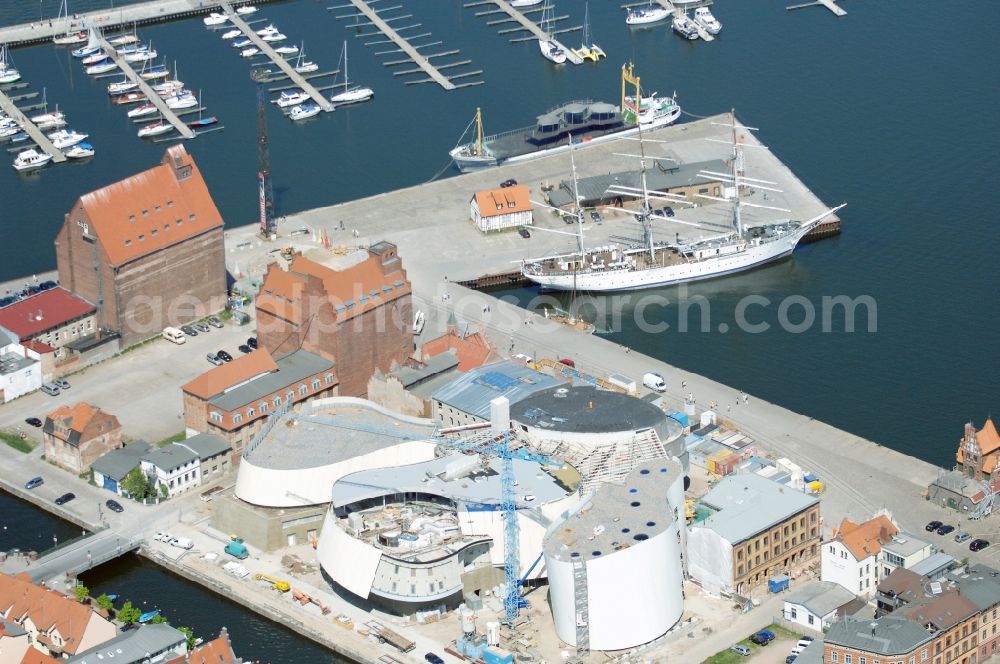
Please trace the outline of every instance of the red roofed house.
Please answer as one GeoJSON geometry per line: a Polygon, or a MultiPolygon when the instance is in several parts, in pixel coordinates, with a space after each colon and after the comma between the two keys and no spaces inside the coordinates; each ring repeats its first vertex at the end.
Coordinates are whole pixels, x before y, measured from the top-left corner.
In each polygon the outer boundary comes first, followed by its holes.
{"type": "Polygon", "coordinates": [[[227,629],[223,627],[218,638],[201,645],[190,651],[186,656],[169,660],[164,664],[241,664],[242,660],[236,656],[233,650],[227,629]]]}
{"type": "Polygon", "coordinates": [[[459,371],[465,372],[493,361],[497,361],[501,359],[496,353],[484,334],[478,329],[466,323],[454,323],[449,325],[445,334],[437,338],[429,340],[421,346],[421,355],[424,360],[450,350],[454,350],[458,358],[458,367],[459,371]]]}
{"type": "Polygon", "coordinates": [[[54,350],[57,359],[62,358],[64,345],[94,333],[96,308],[93,304],[72,294],[64,289],[59,287],[40,292],[16,303],[0,309],[0,325],[16,335],[23,344],[39,353],[54,350]],[[29,347],[26,342],[37,342],[29,347]]]}
{"type": "Polygon", "coordinates": [[[978,481],[988,479],[995,480],[1000,479],[998,471],[998,460],[1000,460],[1000,436],[992,420],[988,417],[981,431],[977,431],[971,422],[965,425],[965,432],[957,451],[956,457],[959,468],[964,475],[978,481]]]}
{"type": "Polygon", "coordinates": [[[197,166],[181,144],[168,148],[160,165],[80,197],[66,217],[55,243],[60,285],[97,306],[97,325],[119,332],[124,348],[160,333],[164,327],[187,323],[223,308],[227,288],[223,239],[223,222],[197,166]]]}
{"type": "Polygon", "coordinates": [[[295,254],[286,271],[276,264],[269,266],[256,301],[258,336],[260,344],[277,356],[300,348],[332,357],[336,364],[341,396],[363,396],[367,390],[367,383],[377,369],[387,373],[394,363],[400,363],[413,353],[413,315],[410,285],[395,245],[388,242],[379,242],[369,248],[367,258],[340,271],[295,254]]]}
{"type": "Polygon", "coordinates": [[[71,406],[61,406],[46,417],[42,430],[46,459],[67,470],[77,474],[87,471],[95,460],[107,453],[123,446],[121,425],[116,417],[86,403],[78,403],[71,406]]]}
{"type": "Polygon", "coordinates": [[[305,400],[338,395],[338,384],[334,363],[322,355],[299,349],[275,359],[263,344],[259,349],[205,372],[182,387],[185,428],[189,436],[199,432],[215,434],[229,442],[233,453],[232,462],[238,464],[239,456],[270,414],[305,400]]]}
{"type": "MultiPolygon", "coordinates": [[[[73,656],[108,641],[118,634],[114,624],[92,608],[54,590],[44,588],[33,583],[27,573],[11,576],[0,573],[0,616],[5,622],[15,624],[28,634],[30,645],[45,654],[56,656],[73,656]]],[[[15,661],[38,662],[34,657],[15,661]]]]}
{"type": "Polygon", "coordinates": [[[523,184],[477,192],[470,201],[470,216],[481,232],[495,231],[533,225],[533,210],[528,187],[523,184]]]}

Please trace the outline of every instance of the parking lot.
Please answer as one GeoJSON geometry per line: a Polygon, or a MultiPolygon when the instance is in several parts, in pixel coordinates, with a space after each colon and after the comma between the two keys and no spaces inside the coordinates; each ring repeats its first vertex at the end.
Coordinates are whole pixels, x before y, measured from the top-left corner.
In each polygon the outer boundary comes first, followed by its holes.
{"type": "Polygon", "coordinates": [[[41,419],[61,405],[84,401],[117,416],[127,438],[155,442],[183,430],[181,386],[213,366],[205,357],[223,348],[236,359],[243,354],[237,348],[255,334],[253,323],[241,326],[226,322],[223,328],[185,338],[185,344],[179,345],[157,338],[111,359],[66,377],[71,386],[56,396],[49,396],[39,391],[22,397],[0,407],[0,428],[25,430],[36,442],[41,440],[40,430],[25,424],[25,418],[36,417],[41,419]]]}

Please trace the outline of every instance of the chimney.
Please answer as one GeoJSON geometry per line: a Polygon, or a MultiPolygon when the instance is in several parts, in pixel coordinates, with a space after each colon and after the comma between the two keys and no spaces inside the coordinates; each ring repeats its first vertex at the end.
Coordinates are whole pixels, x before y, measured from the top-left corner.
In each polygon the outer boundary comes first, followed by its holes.
{"type": "Polygon", "coordinates": [[[505,397],[498,397],[490,401],[490,409],[491,431],[494,434],[500,434],[510,430],[510,415],[509,415],[510,405],[509,400],[505,397]]]}

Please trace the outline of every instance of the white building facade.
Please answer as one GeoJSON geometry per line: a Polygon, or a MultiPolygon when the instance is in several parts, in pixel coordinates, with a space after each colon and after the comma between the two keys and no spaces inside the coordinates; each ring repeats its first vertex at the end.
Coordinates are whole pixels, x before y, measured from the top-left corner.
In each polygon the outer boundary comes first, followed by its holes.
{"type": "Polygon", "coordinates": [[[533,210],[528,187],[524,185],[515,185],[509,187],[477,192],[470,201],[470,217],[482,233],[533,225],[533,210]]]}
{"type": "Polygon", "coordinates": [[[43,383],[40,355],[22,346],[16,336],[0,327],[0,392],[4,404],[20,396],[39,389],[43,383]]]}

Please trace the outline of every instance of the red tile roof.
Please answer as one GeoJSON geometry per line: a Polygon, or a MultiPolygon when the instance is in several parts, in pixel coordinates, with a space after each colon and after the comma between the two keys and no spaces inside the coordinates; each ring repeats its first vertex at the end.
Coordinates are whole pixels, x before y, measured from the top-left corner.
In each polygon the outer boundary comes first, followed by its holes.
{"type": "Polygon", "coordinates": [[[421,352],[424,359],[436,356],[449,350],[455,350],[459,361],[458,369],[463,372],[482,366],[493,356],[493,350],[486,338],[478,331],[467,334],[463,337],[454,329],[450,329],[442,336],[425,342],[421,348],[421,352]]]}
{"type": "Polygon", "coordinates": [[[34,295],[0,310],[0,325],[18,336],[22,340],[26,340],[44,331],[59,327],[66,323],[96,311],[95,306],[61,288],[54,288],[34,295]]]}
{"type": "Polygon", "coordinates": [[[21,342],[25,348],[40,354],[43,354],[55,352],[55,349],[49,345],[37,340],[29,340],[21,342]]]}
{"type": "Polygon", "coordinates": [[[86,212],[93,226],[91,233],[99,238],[112,265],[119,265],[223,225],[223,220],[210,195],[205,182],[196,164],[182,144],[168,148],[160,165],[82,196],[78,203],[86,212]]]}
{"type": "Polygon", "coordinates": [[[57,659],[43,653],[39,650],[33,647],[29,647],[20,661],[20,664],[58,664],[64,660],[57,659]]]}
{"type": "Polygon", "coordinates": [[[530,199],[529,188],[525,185],[516,185],[509,187],[476,192],[475,197],[479,211],[480,217],[489,217],[533,210],[533,206],[530,199]]]}
{"type": "Polygon", "coordinates": [[[268,351],[262,346],[257,350],[233,359],[232,361],[209,370],[194,379],[183,386],[182,390],[204,400],[207,400],[253,378],[262,374],[278,371],[278,366],[268,351]]]}
{"type": "Polygon", "coordinates": [[[99,411],[99,409],[82,402],[70,406],[64,405],[52,412],[48,414],[47,419],[58,422],[60,426],[82,433],[91,420],[99,411]]]}
{"type": "Polygon", "coordinates": [[[5,614],[8,620],[20,623],[28,616],[40,633],[47,633],[57,629],[63,640],[63,650],[71,655],[76,653],[84,636],[90,621],[95,615],[91,608],[61,593],[34,584],[25,572],[13,577],[0,572],[0,614],[5,614]]]}
{"type": "Polygon", "coordinates": [[[169,660],[165,664],[234,664],[238,661],[231,646],[227,633],[223,627],[223,632],[217,638],[194,649],[185,656],[169,660]]]}
{"type": "Polygon", "coordinates": [[[881,545],[890,541],[892,537],[898,533],[898,529],[886,515],[881,515],[861,524],[857,524],[847,519],[843,520],[839,529],[834,530],[833,538],[840,541],[852,552],[856,560],[862,560],[881,551],[881,545]]]}

